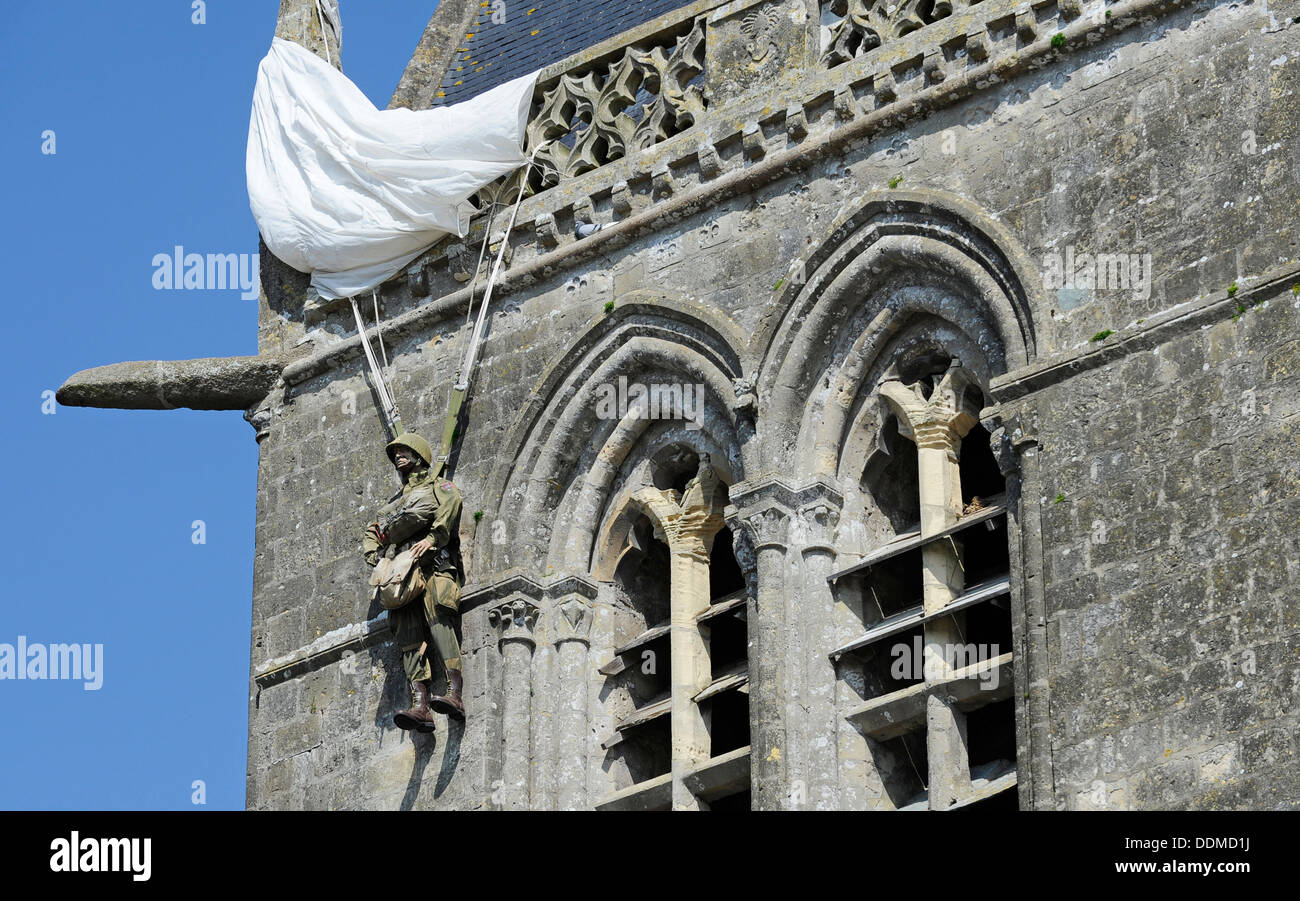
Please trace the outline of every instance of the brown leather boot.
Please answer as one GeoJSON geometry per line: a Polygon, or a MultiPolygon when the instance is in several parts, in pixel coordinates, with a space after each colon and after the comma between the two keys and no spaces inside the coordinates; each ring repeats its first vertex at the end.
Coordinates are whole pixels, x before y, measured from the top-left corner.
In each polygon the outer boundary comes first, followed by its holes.
{"type": "Polygon", "coordinates": [[[430,683],[426,681],[411,682],[413,697],[413,706],[394,715],[394,725],[403,730],[413,730],[424,733],[434,732],[436,722],[429,705],[430,683]]]}
{"type": "Polygon", "coordinates": [[[429,702],[431,707],[437,711],[464,721],[465,716],[462,698],[463,676],[461,670],[446,670],[448,689],[445,695],[431,698],[429,702]]]}

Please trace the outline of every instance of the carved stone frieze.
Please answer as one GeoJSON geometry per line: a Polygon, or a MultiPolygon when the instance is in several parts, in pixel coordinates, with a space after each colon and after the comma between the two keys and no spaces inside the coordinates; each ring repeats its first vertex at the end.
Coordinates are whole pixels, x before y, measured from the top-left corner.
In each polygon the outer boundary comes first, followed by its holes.
{"type": "Polygon", "coordinates": [[[831,10],[844,18],[832,26],[829,43],[822,57],[827,66],[832,67],[856,58],[896,38],[900,38],[931,23],[950,16],[955,8],[971,5],[963,0],[936,0],[932,3],[922,0],[833,0],[831,10]]]}
{"type": "Polygon", "coordinates": [[[549,187],[664,140],[692,126],[705,107],[702,89],[695,81],[704,69],[705,22],[702,18],[695,21],[690,31],[669,43],[642,51],[629,46],[616,61],[580,75],[563,74],[555,85],[544,93],[540,107],[528,125],[528,146],[531,150],[543,145],[536,158],[542,188],[549,187]]]}

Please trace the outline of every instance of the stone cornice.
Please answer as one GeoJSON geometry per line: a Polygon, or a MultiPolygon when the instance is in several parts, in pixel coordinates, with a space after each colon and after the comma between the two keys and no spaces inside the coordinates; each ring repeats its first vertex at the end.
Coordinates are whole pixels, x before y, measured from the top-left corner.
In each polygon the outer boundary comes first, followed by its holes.
{"type": "Polygon", "coordinates": [[[514,569],[488,576],[481,581],[467,587],[460,600],[460,610],[464,612],[518,594],[537,603],[575,596],[591,600],[597,598],[598,588],[595,582],[582,575],[567,573],[556,574],[541,582],[524,574],[522,570],[514,569]]]}
{"type": "Polygon", "coordinates": [[[391,637],[387,611],[370,620],[345,626],[325,634],[305,646],[255,666],[253,672],[254,682],[259,690],[302,676],[336,662],[347,656],[389,641],[391,637]]]}
{"type": "Polygon", "coordinates": [[[1274,300],[1293,302],[1292,288],[1300,279],[1300,266],[1288,265],[1271,270],[1260,277],[1255,285],[1242,287],[1231,295],[1226,289],[1208,297],[1200,297],[1149,317],[1142,324],[1117,328],[1116,333],[1081,350],[1071,349],[992,379],[989,392],[1002,405],[1028,396],[1080,374],[1108,365],[1132,354],[1153,349],[1191,332],[1231,317],[1242,308],[1249,309],[1258,304],[1274,300]]]}
{"type": "Polygon", "coordinates": [[[730,488],[729,495],[736,514],[742,517],[774,505],[791,515],[802,506],[824,500],[838,507],[843,504],[843,494],[839,487],[825,477],[818,477],[794,489],[782,477],[771,474],[765,474],[757,478],[738,482],[730,488]]]}

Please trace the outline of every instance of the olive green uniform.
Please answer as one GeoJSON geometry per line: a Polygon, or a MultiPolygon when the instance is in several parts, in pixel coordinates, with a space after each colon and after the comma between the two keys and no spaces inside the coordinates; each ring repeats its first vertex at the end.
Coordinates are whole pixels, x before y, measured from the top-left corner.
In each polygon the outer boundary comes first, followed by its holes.
{"type": "MultiPolygon", "coordinates": [[[[390,627],[403,654],[403,665],[410,682],[432,680],[432,669],[426,654],[420,652],[421,643],[431,639],[447,671],[461,669],[460,650],[455,630],[463,571],[459,551],[458,531],[462,502],[460,493],[451,482],[434,478],[430,469],[426,465],[411,472],[401,490],[382,509],[377,520],[366,525],[363,536],[363,548],[368,564],[375,565],[381,555],[394,556],[422,539],[428,539],[434,548],[420,557],[418,562],[428,581],[422,600],[389,612],[390,627]]],[[[431,452],[426,445],[410,448],[424,457],[431,452]]]]}

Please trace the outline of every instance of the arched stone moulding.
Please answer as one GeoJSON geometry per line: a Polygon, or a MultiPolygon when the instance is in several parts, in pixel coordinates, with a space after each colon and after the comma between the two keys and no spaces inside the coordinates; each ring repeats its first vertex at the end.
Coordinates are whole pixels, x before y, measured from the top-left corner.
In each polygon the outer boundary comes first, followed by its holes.
{"type": "Polygon", "coordinates": [[[800,461],[812,461],[800,469],[799,478],[838,472],[837,458],[862,380],[882,348],[911,320],[926,313],[948,321],[978,344],[991,369],[988,376],[1021,368],[1037,355],[1032,310],[1040,307],[1037,270],[1007,231],[971,203],[935,190],[868,194],[855,209],[842,215],[825,240],[791,266],[791,275],[750,349],[760,360],[757,385],[761,408],[760,433],[765,469],[789,471],[800,461]]]}
{"type": "Polygon", "coordinates": [[[789,287],[784,315],[768,328],[758,389],[766,415],[759,421],[765,471],[791,472],[796,480],[827,479],[843,487],[846,503],[839,551],[857,555],[892,534],[858,484],[868,461],[882,450],[881,429],[890,416],[876,388],[896,359],[930,350],[960,359],[986,391],[992,377],[1025,366],[1035,355],[1030,309],[1036,302],[1036,279],[1026,257],[999,226],[970,204],[932,191],[896,195],[869,197],[801,262],[807,283],[789,287]]]}
{"type": "Polygon", "coordinates": [[[652,484],[657,459],[666,451],[689,448],[693,453],[709,453],[722,482],[729,486],[740,480],[736,475],[744,470],[731,466],[728,458],[734,454],[734,447],[728,443],[735,435],[724,431],[717,434],[706,425],[703,429],[691,431],[679,426],[660,425],[640,433],[641,442],[634,454],[632,445],[623,446],[624,457],[631,465],[612,471],[610,481],[584,486],[584,496],[602,503],[590,520],[575,519],[568,543],[575,553],[589,554],[591,577],[598,581],[609,581],[628,546],[627,535],[641,515],[648,512],[636,496],[652,484]]]}
{"type": "MultiPolygon", "coordinates": [[[[777,659],[759,663],[756,692],[771,678],[810,701],[806,711],[782,722],[755,722],[753,732],[759,745],[785,742],[784,771],[768,773],[768,778],[800,779],[817,774],[809,784],[816,806],[849,799],[854,806],[877,806],[883,791],[860,734],[842,716],[856,697],[838,671],[819,654],[796,654],[763,636],[805,626],[804,643],[822,650],[861,631],[860,598],[827,587],[831,571],[887,540],[892,531],[859,481],[866,464],[878,450],[882,426],[899,411],[882,396],[881,386],[899,360],[924,360],[932,372],[934,363],[959,360],[971,383],[962,392],[996,419],[987,385],[994,376],[1025,367],[1037,354],[1031,311],[1039,307],[1037,272],[1007,233],[970,204],[930,191],[871,196],[843,217],[826,240],[792,266],[789,283],[751,349],[758,359],[759,432],[763,473],[780,473],[794,485],[817,481],[840,486],[841,502],[826,505],[828,527],[818,542],[801,511],[785,510],[791,524],[785,549],[774,548],[768,565],[759,567],[758,646],[774,647],[777,659]],[[836,750],[829,752],[810,739],[813,733],[834,734],[836,750]]],[[[1007,466],[1013,602],[1021,610],[1035,605],[1032,591],[1020,586],[1026,556],[1042,555],[1020,532],[1018,475],[1007,466]]],[[[1017,637],[1017,679],[1033,680],[1034,671],[1024,653],[1023,624],[1017,637]]],[[[1032,780],[1033,752],[1021,737],[1024,779],[1032,780]]],[[[736,491],[742,516],[752,516],[749,485],[736,491]]],[[[1034,690],[1017,699],[1018,732],[1024,736],[1025,708],[1034,690]]],[[[781,806],[781,798],[765,797],[761,806],[781,806]]]]}
{"type": "Polygon", "coordinates": [[[630,383],[702,385],[704,395],[698,418],[701,429],[688,431],[690,436],[706,436],[727,470],[743,470],[741,456],[748,423],[736,418],[733,381],[745,375],[742,333],[723,315],[689,301],[655,292],[634,292],[618,299],[612,312],[600,319],[543,375],[503,443],[503,453],[488,485],[487,500],[510,525],[511,541],[497,547],[486,530],[479,536],[476,556],[487,563],[484,571],[495,572],[517,567],[540,572],[548,567],[587,573],[597,524],[606,506],[607,494],[630,452],[647,432],[686,428],[682,419],[648,421],[628,415],[618,420],[599,417],[596,404],[600,385],[617,385],[620,375],[630,383]]]}

